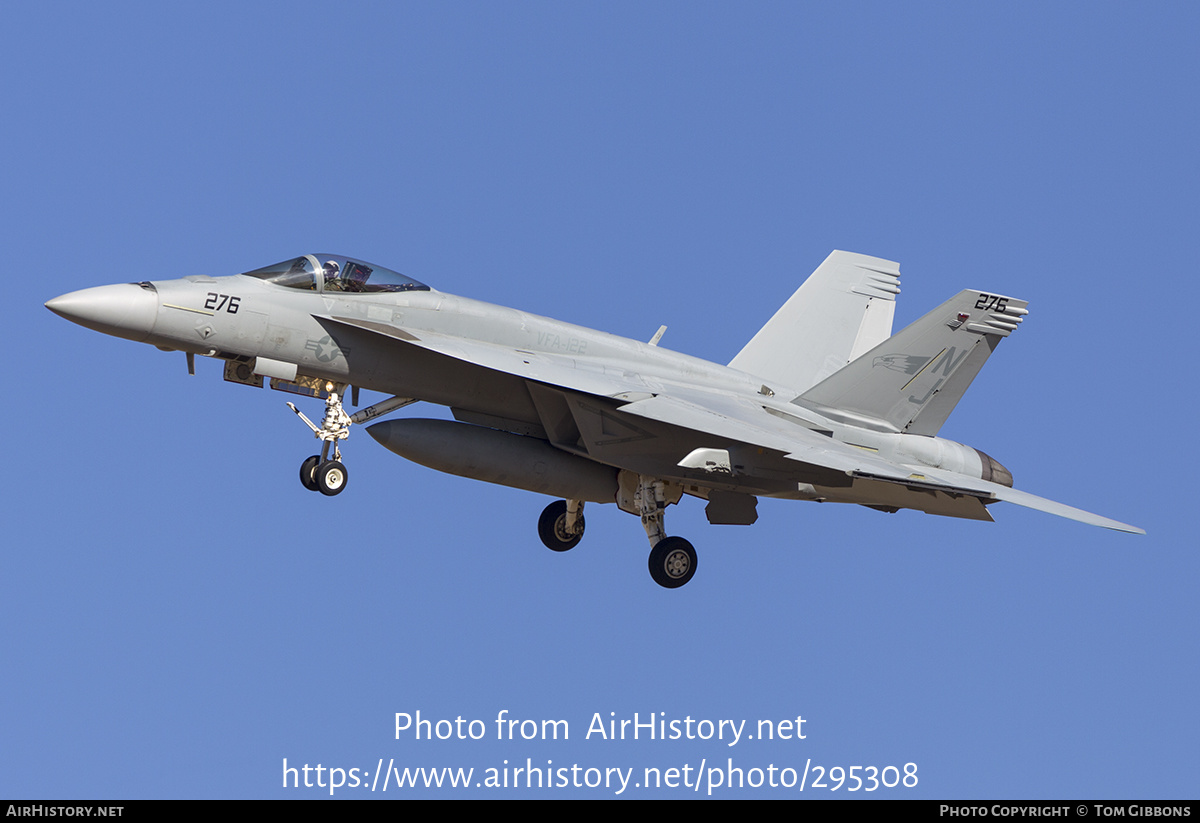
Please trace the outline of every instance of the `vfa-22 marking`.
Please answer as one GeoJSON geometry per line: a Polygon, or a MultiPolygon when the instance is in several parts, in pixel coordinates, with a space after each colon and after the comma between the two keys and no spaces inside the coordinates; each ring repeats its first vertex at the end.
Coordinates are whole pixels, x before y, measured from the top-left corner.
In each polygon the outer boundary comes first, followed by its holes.
{"type": "Polygon", "coordinates": [[[557,334],[550,332],[538,332],[538,345],[541,347],[554,349],[571,353],[586,354],[587,341],[576,337],[570,337],[564,338],[557,334]]]}
{"type": "Polygon", "coordinates": [[[203,308],[219,312],[223,310],[231,314],[237,314],[240,304],[240,298],[241,297],[209,292],[203,308]]]}
{"type": "Polygon", "coordinates": [[[984,293],[980,293],[979,299],[974,303],[974,308],[979,310],[1003,312],[1007,309],[1008,298],[984,293]]]}

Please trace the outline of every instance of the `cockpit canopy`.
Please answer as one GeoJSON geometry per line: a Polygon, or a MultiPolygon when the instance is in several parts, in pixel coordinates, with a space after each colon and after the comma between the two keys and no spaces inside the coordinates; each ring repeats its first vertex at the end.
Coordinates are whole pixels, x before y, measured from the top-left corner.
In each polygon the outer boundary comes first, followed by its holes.
{"type": "Polygon", "coordinates": [[[394,292],[430,290],[426,285],[392,270],[340,255],[322,254],[310,254],[286,260],[276,264],[243,273],[247,276],[255,277],[284,287],[315,291],[351,293],[394,292]]]}

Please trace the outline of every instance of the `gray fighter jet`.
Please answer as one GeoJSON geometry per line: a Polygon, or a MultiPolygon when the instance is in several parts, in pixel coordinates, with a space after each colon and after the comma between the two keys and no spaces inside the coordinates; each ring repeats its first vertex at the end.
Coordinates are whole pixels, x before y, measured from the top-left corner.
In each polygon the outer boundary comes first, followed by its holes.
{"type": "Polygon", "coordinates": [[[688,540],[665,533],[664,510],[687,494],[704,499],[711,524],[753,524],[758,496],[858,504],[889,513],[905,507],[933,514],[990,521],[989,503],[1005,501],[1106,528],[1144,534],[1140,529],[1013,489],[1011,472],[984,452],[936,435],[995,347],[1016,329],[1027,313],[1026,301],[977,290],[964,290],[895,335],[891,331],[900,270],[895,262],[835,250],[726,367],[658,347],[664,326],[648,344],[441,292],[389,269],[340,255],[307,254],[243,274],[102,286],[58,296],[45,305],[59,315],[97,331],[186,353],[190,373],[197,354],[223,360],[225,380],[325,399],[325,414],[319,425],[287,403],[322,442],[321,451],[302,462],[299,479],[306,488],[333,496],[346,489],[348,474],[339,447],[352,427],[418,400],[448,406],[456,420],[398,419],[371,424],[367,432],[395,453],[436,470],[555,496],[537,524],[541,540],[553,551],[571,550],[584,535],[584,502],[611,503],[639,518],[650,542],[650,576],[665,588],[684,586],[697,570],[696,552],[688,540]],[[390,398],[350,415],[342,405],[348,388],[357,407],[359,387],[390,394],[390,398]]]}

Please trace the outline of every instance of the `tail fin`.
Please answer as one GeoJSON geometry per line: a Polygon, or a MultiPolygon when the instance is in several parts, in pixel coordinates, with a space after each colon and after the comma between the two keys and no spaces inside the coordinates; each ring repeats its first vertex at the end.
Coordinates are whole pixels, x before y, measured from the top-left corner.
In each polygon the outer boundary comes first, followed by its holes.
{"type": "Polygon", "coordinates": [[[1001,339],[1013,332],[1027,313],[1027,301],[967,289],[949,300],[792,401],[819,411],[844,412],[885,421],[899,431],[935,436],[1001,339]]]}
{"type": "Polygon", "coordinates": [[[845,251],[833,251],[730,363],[730,367],[761,377],[798,391],[809,389],[891,335],[895,295],[900,291],[898,263],[845,251]]]}

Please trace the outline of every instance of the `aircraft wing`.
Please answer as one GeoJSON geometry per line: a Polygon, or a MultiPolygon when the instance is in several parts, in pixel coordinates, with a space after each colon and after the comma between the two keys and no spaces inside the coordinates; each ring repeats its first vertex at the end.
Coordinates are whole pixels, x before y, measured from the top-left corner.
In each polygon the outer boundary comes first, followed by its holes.
{"type": "Polygon", "coordinates": [[[600,369],[587,368],[586,364],[568,355],[524,351],[471,339],[425,331],[412,333],[392,325],[360,318],[318,315],[318,319],[369,332],[489,369],[594,395],[611,396],[631,391],[646,391],[645,385],[622,377],[616,378],[600,369]]]}
{"type": "Polygon", "coordinates": [[[806,426],[797,417],[795,423],[770,413],[762,406],[747,399],[690,389],[683,392],[692,395],[691,400],[662,395],[624,405],[620,411],[762,447],[785,452],[787,459],[844,472],[852,477],[900,485],[909,489],[972,497],[988,502],[1001,500],[1089,524],[1124,532],[1144,534],[1142,529],[999,484],[939,469],[894,462],[836,440],[806,426]]]}
{"type": "Polygon", "coordinates": [[[620,406],[620,411],[763,448],[783,452],[789,459],[846,473],[859,472],[894,475],[896,469],[889,463],[875,458],[869,453],[836,441],[799,423],[792,423],[774,417],[753,402],[729,395],[692,391],[680,390],[680,395],[691,395],[690,399],[664,394],[620,406]]]}
{"type": "MultiPolygon", "coordinates": [[[[619,406],[621,412],[729,440],[782,453],[789,460],[846,474],[853,478],[902,486],[909,490],[940,493],[944,502],[946,496],[990,502],[1001,500],[1079,521],[1120,531],[1145,534],[1142,529],[994,483],[938,469],[895,462],[837,440],[798,417],[776,410],[775,415],[752,399],[693,386],[669,386],[667,392],[619,406]]],[[[527,352],[489,343],[425,331],[415,334],[391,325],[360,318],[318,316],[322,320],[373,333],[489,369],[596,396],[615,398],[632,391],[642,395],[648,387],[622,373],[620,377],[567,355],[527,352]]],[[[911,506],[951,515],[950,511],[918,497],[920,504],[911,506]]],[[[975,514],[964,514],[961,506],[955,515],[988,518],[977,503],[975,514]]]]}
{"type": "MultiPolygon", "coordinates": [[[[671,388],[672,394],[662,394],[620,406],[620,411],[736,441],[782,452],[801,462],[845,472],[862,471],[877,474],[893,471],[891,464],[871,458],[869,454],[768,414],[758,405],[734,395],[680,386],[671,388]]],[[[615,378],[601,371],[582,367],[574,358],[561,355],[523,352],[502,346],[425,331],[414,333],[391,325],[358,318],[322,315],[320,319],[376,334],[487,368],[555,386],[602,397],[614,397],[633,391],[643,395],[647,387],[632,380],[615,378]]]]}

